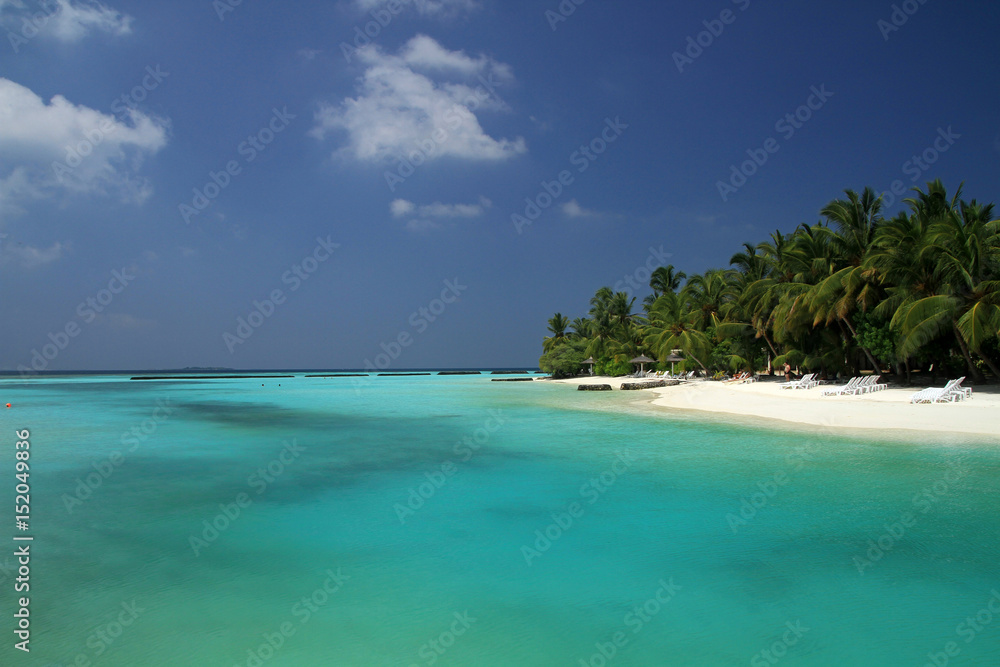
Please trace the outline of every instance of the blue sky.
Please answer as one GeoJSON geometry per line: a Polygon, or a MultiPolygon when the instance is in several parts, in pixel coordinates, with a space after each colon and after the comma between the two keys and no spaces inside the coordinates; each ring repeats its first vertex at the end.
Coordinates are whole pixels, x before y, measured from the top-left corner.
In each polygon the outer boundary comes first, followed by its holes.
{"type": "Polygon", "coordinates": [[[980,200],[996,201],[1000,179],[1000,119],[996,114],[1000,63],[994,52],[1000,8],[993,2],[799,3],[790,7],[750,0],[647,2],[451,0],[286,2],[183,0],[167,3],[0,0],[0,371],[33,366],[50,370],[172,368],[183,367],[302,368],[534,366],[552,312],[583,316],[592,293],[666,261],[689,273],[725,265],[741,243],[817,221],[819,208],[846,189],[910,187],[936,177],[980,200]]]}

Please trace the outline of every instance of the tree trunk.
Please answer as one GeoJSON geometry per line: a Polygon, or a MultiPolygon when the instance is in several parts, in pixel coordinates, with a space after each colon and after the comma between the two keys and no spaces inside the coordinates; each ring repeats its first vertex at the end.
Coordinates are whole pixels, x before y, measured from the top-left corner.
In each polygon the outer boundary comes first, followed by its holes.
{"type": "Polygon", "coordinates": [[[696,357],[692,354],[685,352],[700,365],[706,374],[707,377],[709,375],[709,371],[705,365],[696,357]]]}
{"type": "Polygon", "coordinates": [[[983,359],[986,364],[990,369],[994,376],[997,381],[1000,381],[1000,370],[992,359],[990,359],[988,355],[980,351],[976,351],[977,356],[983,359]]]}
{"type": "Polygon", "coordinates": [[[983,381],[984,378],[975,366],[965,342],[957,327],[957,323],[953,321],[953,329],[963,355],[967,363],[967,366],[969,373],[975,381],[979,382],[983,381]]]}
{"type": "Polygon", "coordinates": [[[776,357],[781,356],[777,352],[773,344],[767,335],[766,330],[762,330],[761,334],[775,358],[776,357]]]}
{"type": "Polygon", "coordinates": [[[849,321],[845,318],[841,318],[841,319],[847,327],[851,334],[855,343],[865,354],[873,368],[873,372],[877,375],[881,369],[880,370],[880,365],[875,359],[869,350],[858,342],[856,333],[849,321]]]}
{"type": "Polygon", "coordinates": [[[904,364],[897,361],[893,363],[893,370],[897,381],[901,382],[904,377],[904,364]]]}

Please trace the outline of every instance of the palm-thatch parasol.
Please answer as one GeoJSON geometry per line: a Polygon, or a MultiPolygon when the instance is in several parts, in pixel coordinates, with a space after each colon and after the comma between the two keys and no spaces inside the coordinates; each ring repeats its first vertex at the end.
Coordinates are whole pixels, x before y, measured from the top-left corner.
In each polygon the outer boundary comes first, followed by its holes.
{"type": "Polygon", "coordinates": [[[641,355],[632,359],[631,363],[635,364],[636,363],[640,364],[640,372],[644,372],[644,363],[655,363],[655,360],[652,359],[643,355],[641,355]]]}
{"type": "Polygon", "coordinates": [[[678,354],[679,350],[673,350],[671,354],[667,356],[665,360],[671,363],[671,375],[675,374],[674,373],[674,363],[684,361],[684,358],[678,354]]]}

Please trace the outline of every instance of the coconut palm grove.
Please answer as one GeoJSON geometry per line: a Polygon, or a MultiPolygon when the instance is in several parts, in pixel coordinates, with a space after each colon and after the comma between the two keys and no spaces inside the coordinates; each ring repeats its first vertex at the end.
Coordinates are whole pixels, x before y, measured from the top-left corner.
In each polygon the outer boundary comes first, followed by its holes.
{"type": "Polygon", "coordinates": [[[558,377],[580,374],[589,356],[598,375],[624,375],[634,370],[630,360],[641,354],[657,359],[661,370],[671,369],[666,359],[674,349],[683,353],[679,368],[717,376],[730,372],[759,372],[785,364],[823,374],[855,374],[864,369],[894,373],[899,381],[909,383],[914,372],[966,376],[977,382],[1000,379],[1000,221],[994,217],[994,205],[964,198],[961,185],[953,195],[936,179],[914,190],[905,210],[892,217],[883,216],[883,200],[869,187],[859,193],[851,189],[822,208],[817,224],[802,224],[790,233],[773,232],[767,240],[745,244],[732,255],[729,268],[715,268],[690,277],[670,266],[660,266],[651,274],[649,294],[637,312],[636,297],[602,286],[590,300],[589,314],[572,320],[558,312],[547,322],[551,335],[544,339],[540,368],[558,377]]]}

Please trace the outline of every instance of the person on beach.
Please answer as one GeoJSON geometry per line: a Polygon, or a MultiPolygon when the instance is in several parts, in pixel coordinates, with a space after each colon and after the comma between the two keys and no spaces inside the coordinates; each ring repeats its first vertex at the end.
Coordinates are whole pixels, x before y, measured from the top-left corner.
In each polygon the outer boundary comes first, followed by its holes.
{"type": "Polygon", "coordinates": [[[786,361],[784,365],[784,372],[786,381],[791,381],[791,368],[790,364],[786,361]]]}

